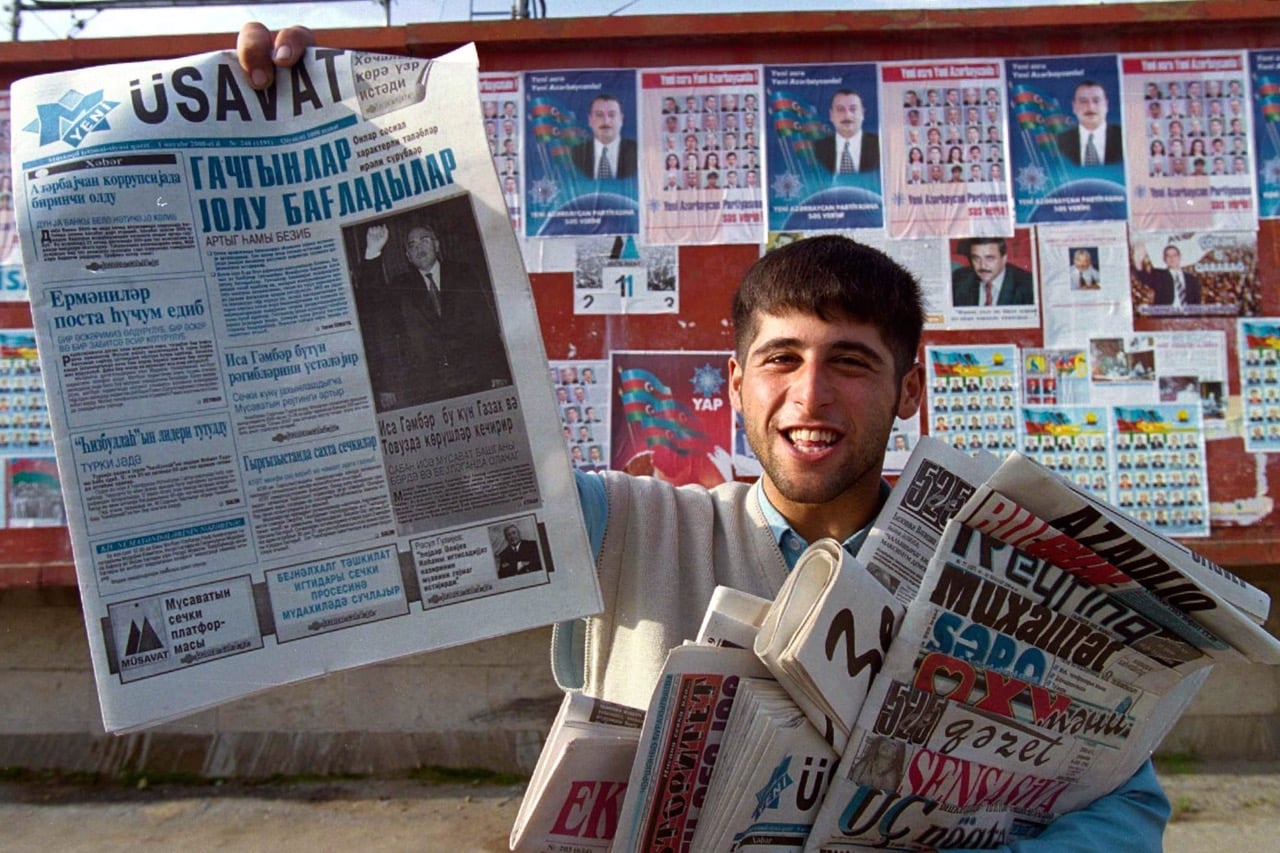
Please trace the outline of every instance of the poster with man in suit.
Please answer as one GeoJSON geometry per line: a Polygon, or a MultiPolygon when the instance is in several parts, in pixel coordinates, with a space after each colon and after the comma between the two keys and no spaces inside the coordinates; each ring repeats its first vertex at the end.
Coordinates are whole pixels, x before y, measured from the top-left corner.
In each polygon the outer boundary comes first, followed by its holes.
{"type": "Polygon", "coordinates": [[[525,235],[529,237],[564,237],[598,235],[634,235],[639,233],[639,165],[642,155],[637,140],[636,72],[633,68],[526,72],[522,83],[526,98],[524,146],[525,204],[525,235]]]}

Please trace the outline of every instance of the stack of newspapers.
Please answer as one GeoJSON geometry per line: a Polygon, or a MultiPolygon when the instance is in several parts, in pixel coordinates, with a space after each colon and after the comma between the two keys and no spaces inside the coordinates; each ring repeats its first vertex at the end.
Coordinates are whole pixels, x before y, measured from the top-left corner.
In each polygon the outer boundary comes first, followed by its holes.
{"type": "Polygon", "coordinates": [[[1139,524],[1025,457],[974,457],[927,438],[918,446],[856,559],[832,540],[817,542],[804,554],[773,603],[723,589],[710,606],[700,637],[672,651],[637,736],[629,741],[631,761],[609,765],[614,797],[604,806],[567,782],[548,784],[548,778],[605,779],[604,761],[570,765],[565,731],[559,720],[551,732],[511,841],[518,850],[896,850],[991,847],[1035,836],[1057,816],[1083,807],[1122,784],[1142,765],[1181,715],[1217,660],[1280,664],[1280,643],[1262,628],[1270,602],[1265,594],[1191,551],[1139,524]],[[595,815],[592,830],[612,831],[593,848],[580,836],[528,830],[531,825],[576,828],[583,820],[534,819],[536,815],[595,815]]]}

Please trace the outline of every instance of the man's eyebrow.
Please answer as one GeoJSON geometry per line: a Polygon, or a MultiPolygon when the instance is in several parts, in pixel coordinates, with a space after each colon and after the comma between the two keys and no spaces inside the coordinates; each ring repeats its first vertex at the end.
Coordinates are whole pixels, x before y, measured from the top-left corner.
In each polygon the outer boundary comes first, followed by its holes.
{"type": "MultiPolygon", "coordinates": [[[[853,353],[861,355],[878,364],[883,364],[886,360],[885,356],[879,350],[864,342],[853,340],[841,340],[833,343],[828,346],[830,353],[838,355],[853,353]]],[[[780,336],[766,340],[753,347],[750,353],[751,358],[780,351],[806,348],[800,338],[780,336]]]]}

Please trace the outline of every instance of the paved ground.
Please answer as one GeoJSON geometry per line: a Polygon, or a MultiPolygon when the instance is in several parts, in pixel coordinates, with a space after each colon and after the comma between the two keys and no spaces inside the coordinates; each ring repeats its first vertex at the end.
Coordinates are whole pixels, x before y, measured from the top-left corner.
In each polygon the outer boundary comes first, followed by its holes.
{"type": "MultiPolygon", "coordinates": [[[[326,850],[358,850],[469,853],[507,850],[506,838],[520,801],[521,786],[442,785],[403,780],[348,780],[286,784],[197,786],[160,785],[137,787],[36,782],[0,782],[0,851],[82,853],[204,850],[315,853],[326,850]]],[[[1206,763],[1193,766],[1188,773],[1162,768],[1161,778],[1176,810],[1165,839],[1165,849],[1174,853],[1270,853],[1278,848],[1277,833],[1280,828],[1280,763],[1206,763]]]]}

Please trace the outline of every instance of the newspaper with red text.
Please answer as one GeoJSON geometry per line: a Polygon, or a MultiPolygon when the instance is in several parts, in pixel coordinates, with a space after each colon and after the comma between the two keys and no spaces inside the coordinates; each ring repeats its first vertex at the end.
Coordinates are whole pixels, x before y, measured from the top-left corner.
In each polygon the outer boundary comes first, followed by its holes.
{"type": "Polygon", "coordinates": [[[473,45],[433,60],[315,48],[264,92],[252,90],[232,51],[35,76],[12,85],[12,162],[20,238],[104,727],[113,732],[138,728],[279,685],[350,667],[552,623],[599,611],[600,598],[547,374],[533,300],[483,132],[473,45]]]}
{"type": "Polygon", "coordinates": [[[566,693],[551,727],[525,793],[510,836],[510,850],[520,853],[578,853],[611,850],[643,720],[643,711],[575,693],[566,693]]]}
{"type": "Polygon", "coordinates": [[[1208,676],[1208,663],[1185,675],[1151,680],[1147,689],[1121,679],[1125,672],[1158,672],[1163,665],[1126,645],[1102,624],[1051,608],[1013,578],[1031,576],[1021,569],[1037,559],[951,520],[866,701],[816,822],[806,850],[907,849],[995,846],[1034,836],[1057,816],[1081,808],[1121,784],[1146,761],[1208,676]]]}
{"type": "Polygon", "coordinates": [[[718,754],[741,679],[770,677],[768,671],[751,650],[687,643],[670,651],[648,708],[617,831],[615,851],[688,850],[699,823],[707,789],[716,767],[718,754]]]}

